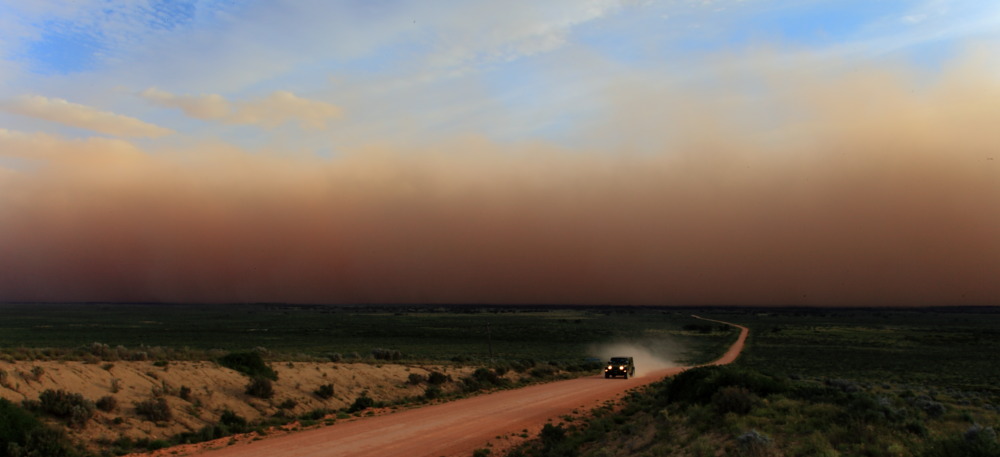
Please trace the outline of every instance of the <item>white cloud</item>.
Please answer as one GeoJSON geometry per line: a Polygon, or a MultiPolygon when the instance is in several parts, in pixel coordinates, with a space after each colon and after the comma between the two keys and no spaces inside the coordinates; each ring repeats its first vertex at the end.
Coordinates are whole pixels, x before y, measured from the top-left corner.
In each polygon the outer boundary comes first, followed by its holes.
{"type": "Polygon", "coordinates": [[[434,25],[440,30],[439,39],[433,42],[434,50],[431,56],[431,64],[443,66],[511,60],[552,50],[567,43],[567,35],[572,28],[600,18],[620,7],[620,3],[615,0],[592,0],[588,1],[561,1],[547,2],[521,1],[497,3],[482,3],[462,2],[456,5],[457,10],[443,19],[438,19],[434,25]]]}
{"type": "MultiPolygon", "coordinates": [[[[715,71],[696,58],[716,51],[742,53],[741,47],[721,38],[748,19],[796,8],[776,1],[626,0],[513,0],[501,2],[442,0],[430,3],[413,0],[334,2],[323,0],[277,0],[158,2],[147,0],[124,0],[101,10],[105,0],[56,1],[41,0],[0,7],[0,54],[4,54],[5,38],[29,41],[44,33],[41,24],[49,20],[101,37],[101,66],[74,75],[37,77],[20,61],[7,72],[23,76],[4,79],[4,67],[0,61],[0,99],[24,93],[41,93],[136,116],[195,136],[238,133],[228,141],[299,141],[306,132],[226,130],[179,116],[234,125],[281,126],[337,130],[315,144],[351,139],[400,138],[401,131],[418,136],[433,131],[464,131],[509,137],[530,135],[543,128],[528,120],[566,111],[565,87],[573,86],[582,99],[612,81],[608,69],[620,64],[620,72],[640,74],[661,63],[674,69],[671,76],[688,77],[715,71]],[[7,10],[24,15],[25,21],[12,20],[7,10]],[[351,118],[333,124],[344,109],[351,118]],[[9,22],[22,27],[16,32],[4,28],[9,22]],[[158,110],[145,101],[177,110],[158,110]],[[670,16],[671,25],[655,19],[670,16]],[[193,11],[174,10],[192,4],[193,11]]],[[[926,0],[895,7],[860,32],[825,48],[808,45],[774,52],[826,56],[880,55],[939,38],[943,29],[955,36],[974,0],[948,1],[926,0]],[[900,20],[909,14],[912,24],[900,20]]]]}
{"type": "Polygon", "coordinates": [[[75,139],[68,139],[61,136],[38,132],[30,133],[0,128],[0,157],[39,160],[50,162],[58,162],[72,165],[81,163],[109,165],[118,162],[128,162],[146,157],[137,147],[127,140],[114,138],[91,137],[75,139]]]}
{"type": "Polygon", "coordinates": [[[135,118],[100,110],[96,108],[69,102],[63,99],[46,97],[37,95],[24,95],[11,100],[0,102],[0,108],[11,113],[38,118],[70,126],[121,137],[157,138],[173,133],[172,130],[148,123],[135,118]]]}
{"type": "Polygon", "coordinates": [[[302,127],[318,129],[325,127],[328,120],[337,118],[341,116],[341,109],[328,103],[301,98],[288,91],[277,91],[263,99],[240,104],[228,120],[233,123],[262,125],[272,127],[291,121],[297,121],[302,127]]]}
{"type": "Polygon", "coordinates": [[[187,95],[175,95],[152,86],[141,92],[140,96],[159,105],[169,107],[181,109],[188,116],[200,119],[213,120],[225,118],[231,111],[230,103],[219,94],[208,94],[195,96],[187,95]]]}
{"type": "Polygon", "coordinates": [[[230,102],[219,94],[187,95],[176,95],[153,87],[140,92],[140,96],[162,106],[182,109],[188,116],[208,120],[218,120],[232,124],[257,125],[267,127],[274,127],[291,122],[298,122],[302,128],[321,129],[326,127],[327,121],[341,117],[342,111],[339,107],[325,102],[301,98],[288,91],[277,91],[266,97],[259,100],[230,102]]]}

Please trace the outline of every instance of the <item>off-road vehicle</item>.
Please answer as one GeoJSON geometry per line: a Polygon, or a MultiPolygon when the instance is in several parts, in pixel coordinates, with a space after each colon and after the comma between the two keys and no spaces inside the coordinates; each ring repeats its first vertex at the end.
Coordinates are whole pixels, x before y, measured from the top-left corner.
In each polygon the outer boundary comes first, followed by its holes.
{"type": "Polygon", "coordinates": [[[624,377],[626,380],[630,376],[634,376],[635,372],[635,368],[632,357],[612,357],[607,364],[604,371],[604,378],[610,378],[620,376],[624,377]]]}

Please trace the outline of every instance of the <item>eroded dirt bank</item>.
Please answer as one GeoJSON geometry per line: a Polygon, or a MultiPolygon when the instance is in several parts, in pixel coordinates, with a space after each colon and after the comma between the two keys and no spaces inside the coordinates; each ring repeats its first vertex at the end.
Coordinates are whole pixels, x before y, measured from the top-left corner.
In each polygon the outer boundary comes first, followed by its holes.
{"type": "Polygon", "coordinates": [[[364,391],[372,400],[390,402],[397,399],[422,395],[427,385],[412,385],[406,381],[411,373],[426,375],[431,371],[439,371],[456,379],[468,375],[471,369],[446,366],[348,363],[283,362],[270,364],[278,374],[278,380],[273,383],[274,395],[269,399],[254,398],[245,393],[249,379],[242,374],[212,362],[174,362],[164,363],[123,361],[90,363],[71,361],[48,361],[18,362],[0,361],[0,393],[0,397],[19,403],[23,400],[36,400],[45,389],[61,389],[94,401],[106,396],[114,397],[117,407],[107,412],[99,410],[83,427],[67,428],[70,435],[97,450],[120,438],[156,440],[195,430],[218,422],[222,413],[228,410],[252,422],[279,412],[295,417],[317,409],[338,409],[351,405],[364,391]],[[135,410],[135,403],[155,398],[165,398],[173,417],[170,421],[153,422],[138,415],[135,410]],[[330,399],[319,398],[313,391],[328,383],[335,388],[330,399]]]}

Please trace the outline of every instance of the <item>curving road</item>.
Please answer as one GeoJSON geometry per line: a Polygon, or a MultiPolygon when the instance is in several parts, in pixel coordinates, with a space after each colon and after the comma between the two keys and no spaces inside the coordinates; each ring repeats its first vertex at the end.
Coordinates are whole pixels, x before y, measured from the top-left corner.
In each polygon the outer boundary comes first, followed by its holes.
{"type": "MultiPolygon", "coordinates": [[[[690,367],[674,367],[623,380],[606,380],[600,375],[531,386],[515,390],[502,391],[466,399],[338,424],[327,427],[199,452],[195,455],[206,457],[316,457],[389,456],[412,457],[467,456],[488,442],[503,447],[515,435],[527,430],[534,435],[548,419],[571,413],[575,409],[586,411],[618,396],[629,389],[674,375],[690,367]]],[[[741,329],[738,339],[722,357],[706,365],[718,365],[732,363],[742,351],[749,329],[739,325],[692,316],[700,319],[727,324],[741,329]]]]}

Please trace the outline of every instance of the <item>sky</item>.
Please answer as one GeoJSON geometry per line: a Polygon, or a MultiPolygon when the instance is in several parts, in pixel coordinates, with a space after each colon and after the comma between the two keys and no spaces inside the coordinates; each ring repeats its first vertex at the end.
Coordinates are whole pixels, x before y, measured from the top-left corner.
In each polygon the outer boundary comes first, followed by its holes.
{"type": "Polygon", "coordinates": [[[349,1],[233,0],[0,0],[0,302],[391,303],[878,306],[997,305],[1000,288],[1000,3],[977,0],[753,0],[349,1]]]}

